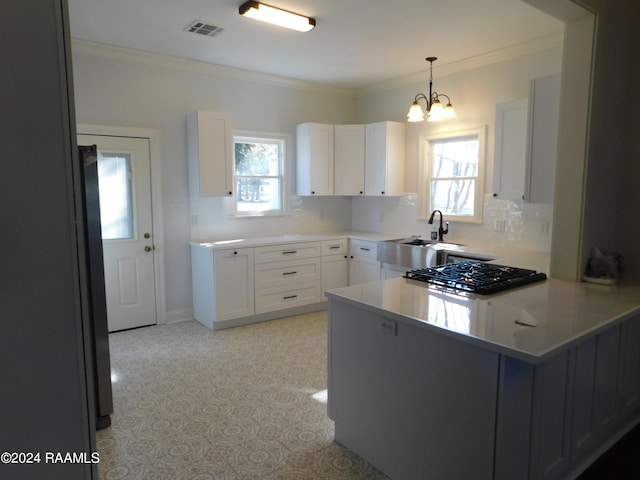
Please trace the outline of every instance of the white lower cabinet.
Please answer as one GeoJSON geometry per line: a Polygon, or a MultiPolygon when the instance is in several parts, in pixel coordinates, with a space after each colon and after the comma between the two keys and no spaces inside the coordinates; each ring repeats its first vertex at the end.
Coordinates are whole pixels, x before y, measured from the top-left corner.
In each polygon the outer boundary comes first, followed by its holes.
{"type": "Polygon", "coordinates": [[[348,238],[336,239],[338,240],[323,241],[322,248],[322,284],[323,300],[327,299],[324,293],[328,290],[344,287],[348,285],[348,270],[349,266],[348,249],[348,238]]]}
{"type": "Polygon", "coordinates": [[[193,301],[194,316],[200,323],[215,330],[324,308],[325,291],[359,283],[366,283],[380,279],[380,265],[377,259],[377,242],[339,237],[334,239],[288,243],[267,243],[251,247],[215,250],[194,243],[191,248],[193,301]]]}
{"type": "Polygon", "coordinates": [[[320,302],[322,297],[320,283],[318,282],[312,282],[304,284],[300,284],[293,286],[283,286],[264,289],[256,290],[256,314],[271,312],[306,305],[313,303],[320,302]]]}
{"type": "Polygon", "coordinates": [[[320,242],[306,242],[290,245],[273,245],[256,248],[256,262],[260,259],[263,263],[255,263],[255,292],[256,314],[265,313],[322,301],[321,286],[321,275],[320,242]]]}
{"type": "Polygon", "coordinates": [[[403,277],[409,269],[405,267],[395,265],[391,265],[383,264],[386,265],[381,268],[381,280],[385,280],[393,278],[403,277]]]}
{"type": "Polygon", "coordinates": [[[192,247],[191,251],[192,259],[192,275],[194,316],[199,322],[214,330],[214,324],[230,320],[255,315],[254,301],[253,248],[234,249],[213,251],[205,248],[197,247],[192,247]]]}
{"type": "Polygon", "coordinates": [[[349,285],[367,283],[380,280],[380,263],[377,259],[377,243],[358,239],[351,239],[349,245],[349,285]]]}

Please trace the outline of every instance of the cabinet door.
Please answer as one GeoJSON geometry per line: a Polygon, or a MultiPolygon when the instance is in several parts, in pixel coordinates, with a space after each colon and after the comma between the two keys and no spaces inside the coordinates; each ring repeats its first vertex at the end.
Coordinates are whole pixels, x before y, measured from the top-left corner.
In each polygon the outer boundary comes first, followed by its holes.
{"type": "Polygon", "coordinates": [[[381,270],[381,279],[384,280],[403,277],[408,269],[401,270],[397,270],[393,269],[384,268],[382,269],[381,270]]]}
{"type": "Polygon", "coordinates": [[[215,281],[214,285],[216,302],[216,321],[220,321],[254,315],[254,275],[253,248],[230,250],[219,250],[214,252],[214,263],[215,281]]]}
{"type": "Polygon", "coordinates": [[[334,125],[311,123],[297,125],[297,194],[302,196],[309,195],[333,195],[334,191],[334,125]]]}
{"type": "MultiPolygon", "coordinates": [[[[328,290],[344,287],[348,285],[348,256],[344,254],[338,255],[322,256],[322,288],[323,294],[328,290]]],[[[327,300],[326,295],[322,299],[327,300]]]]}
{"type": "Polygon", "coordinates": [[[531,90],[529,104],[529,132],[526,175],[526,185],[525,199],[529,202],[551,204],[554,200],[555,177],[558,137],[560,90],[560,75],[551,75],[534,79],[531,83],[531,90]]]}
{"type": "Polygon", "coordinates": [[[365,170],[365,125],[334,125],[334,161],[335,165],[334,178],[334,189],[336,195],[360,195],[364,194],[365,170]]]}
{"type": "Polygon", "coordinates": [[[351,258],[349,266],[349,285],[355,285],[380,280],[380,264],[377,262],[372,262],[363,260],[356,258],[351,258]]]}
{"type": "Polygon", "coordinates": [[[386,121],[366,125],[365,140],[365,195],[402,195],[404,191],[404,164],[405,160],[404,135],[404,123],[386,121]]]}
{"type": "Polygon", "coordinates": [[[233,143],[230,116],[224,113],[201,111],[188,114],[187,121],[187,131],[190,187],[192,195],[201,197],[224,196],[233,196],[233,143]]]}
{"type": "Polygon", "coordinates": [[[494,176],[494,196],[502,199],[523,200],[525,192],[525,169],[527,145],[528,99],[498,104],[496,108],[496,126],[494,176]]]}

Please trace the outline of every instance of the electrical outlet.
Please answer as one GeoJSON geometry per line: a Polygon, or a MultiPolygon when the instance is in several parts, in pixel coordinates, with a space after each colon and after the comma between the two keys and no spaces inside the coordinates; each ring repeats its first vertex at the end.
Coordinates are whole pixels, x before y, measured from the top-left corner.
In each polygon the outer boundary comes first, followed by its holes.
{"type": "Polygon", "coordinates": [[[549,222],[542,222],[540,225],[540,232],[545,235],[548,235],[549,233],[549,222]]]}
{"type": "Polygon", "coordinates": [[[381,332],[385,334],[393,336],[397,336],[397,322],[392,320],[386,319],[382,319],[379,323],[379,327],[381,332]]]}

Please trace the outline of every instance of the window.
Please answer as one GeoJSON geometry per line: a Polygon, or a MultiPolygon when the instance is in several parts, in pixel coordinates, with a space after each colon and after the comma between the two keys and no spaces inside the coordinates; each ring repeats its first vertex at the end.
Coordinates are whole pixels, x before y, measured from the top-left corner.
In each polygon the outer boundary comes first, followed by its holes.
{"type": "Polygon", "coordinates": [[[102,238],[108,240],[128,239],[133,238],[133,219],[131,173],[131,155],[127,153],[110,153],[98,151],[98,160],[99,194],[102,238]]]}
{"type": "Polygon", "coordinates": [[[285,209],[283,204],[285,143],[284,137],[258,135],[234,135],[234,171],[236,187],[236,215],[259,216],[283,214],[285,209]]]}
{"type": "Polygon", "coordinates": [[[433,210],[440,210],[449,220],[468,222],[482,222],[482,210],[485,128],[483,128],[440,134],[422,138],[422,177],[421,193],[422,217],[428,217],[433,210]]]}

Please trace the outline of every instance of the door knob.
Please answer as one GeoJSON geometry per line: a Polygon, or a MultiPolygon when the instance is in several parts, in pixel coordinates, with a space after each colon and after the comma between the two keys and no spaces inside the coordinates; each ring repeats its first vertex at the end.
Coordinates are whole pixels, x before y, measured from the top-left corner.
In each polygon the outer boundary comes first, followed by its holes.
{"type": "Polygon", "coordinates": [[[148,233],[144,233],[144,237],[145,239],[149,239],[151,235],[149,234],[151,233],[146,232],[148,233]]]}
{"type": "Polygon", "coordinates": [[[152,247],[150,246],[145,246],[144,249],[145,252],[150,252],[152,251],[152,247]]]}

